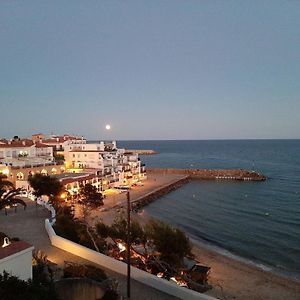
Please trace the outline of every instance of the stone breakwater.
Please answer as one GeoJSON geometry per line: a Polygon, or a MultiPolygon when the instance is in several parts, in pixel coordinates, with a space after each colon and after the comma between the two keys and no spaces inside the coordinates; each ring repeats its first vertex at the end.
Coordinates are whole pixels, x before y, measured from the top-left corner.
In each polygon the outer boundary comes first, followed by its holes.
{"type": "Polygon", "coordinates": [[[142,196],[135,200],[131,202],[132,210],[137,210],[147,205],[161,197],[179,188],[190,181],[190,177],[188,176],[183,176],[183,177],[172,182],[167,184],[166,185],[148,193],[148,194],[142,196]]]}
{"type": "Polygon", "coordinates": [[[129,149],[126,149],[125,153],[132,153],[140,155],[153,155],[158,153],[157,151],[153,150],[139,150],[133,149],[134,150],[129,149]]]}
{"type": "MultiPolygon", "coordinates": [[[[132,201],[131,200],[132,210],[137,210],[143,207],[174,190],[179,188],[192,180],[227,180],[250,181],[263,181],[267,179],[265,176],[253,171],[244,170],[208,169],[171,169],[151,168],[147,169],[147,173],[155,175],[156,174],[170,174],[183,175],[179,178],[158,188],[132,201]]],[[[118,204],[112,208],[120,208],[124,207],[124,204],[118,204]]]]}
{"type": "Polygon", "coordinates": [[[190,179],[215,180],[220,179],[234,180],[247,181],[266,181],[267,177],[257,172],[241,169],[183,169],[167,169],[155,168],[146,169],[148,173],[165,174],[180,174],[189,176],[190,179]]]}

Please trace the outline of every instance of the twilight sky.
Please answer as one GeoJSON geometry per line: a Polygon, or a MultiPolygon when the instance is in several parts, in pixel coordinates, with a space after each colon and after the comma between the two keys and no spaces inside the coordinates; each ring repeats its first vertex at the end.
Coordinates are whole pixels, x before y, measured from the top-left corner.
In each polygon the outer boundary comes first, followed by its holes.
{"type": "Polygon", "coordinates": [[[0,137],[27,136],[37,132],[50,133],[75,133],[91,139],[111,138],[122,139],[188,139],[265,138],[300,138],[300,1],[252,1],[169,0],[105,1],[67,1],[13,0],[0,2],[0,137]],[[108,122],[113,129],[108,133],[104,128],[108,122]]]}

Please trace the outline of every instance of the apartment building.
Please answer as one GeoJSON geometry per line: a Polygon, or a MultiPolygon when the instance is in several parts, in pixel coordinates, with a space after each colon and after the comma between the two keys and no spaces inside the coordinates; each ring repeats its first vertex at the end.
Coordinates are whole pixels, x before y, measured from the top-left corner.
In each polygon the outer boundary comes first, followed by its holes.
{"type": "Polygon", "coordinates": [[[114,140],[112,143],[105,143],[103,142],[91,144],[83,143],[77,144],[74,142],[69,144],[65,147],[64,154],[66,168],[75,172],[86,171],[93,172],[100,176],[105,176],[109,181],[115,185],[122,185],[131,184],[146,178],[145,169],[136,153],[128,153],[123,149],[117,148],[117,144],[114,140]]]}

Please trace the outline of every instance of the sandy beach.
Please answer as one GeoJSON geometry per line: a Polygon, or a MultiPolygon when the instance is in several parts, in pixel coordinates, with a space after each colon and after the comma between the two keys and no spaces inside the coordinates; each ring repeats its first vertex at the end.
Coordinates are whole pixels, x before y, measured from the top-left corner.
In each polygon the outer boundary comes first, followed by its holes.
{"type": "Polygon", "coordinates": [[[209,282],[214,288],[206,293],[219,299],[252,300],[293,300],[300,299],[300,283],[271,273],[247,264],[222,255],[218,253],[197,245],[193,247],[193,253],[199,261],[200,261],[211,267],[211,272],[209,276],[209,282]]]}
{"type": "MultiPolygon", "coordinates": [[[[196,259],[202,263],[211,267],[211,271],[209,277],[209,282],[214,288],[206,293],[219,299],[230,300],[287,300],[300,300],[300,282],[276,275],[240,261],[230,258],[208,248],[193,244],[193,253],[196,259]]],[[[112,223],[117,214],[122,213],[122,209],[112,208],[115,206],[126,205],[126,193],[108,192],[104,202],[104,207],[108,211],[92,211],[90,215],[91,226],[101,219],[106,223],[112,223]]],[[[131,202],[151,192],[179,179],[181,175],[171,174],[164,175],[156,174],[151,174],[142,186],[133,187],[130,191],[131,202]]],[[[145,214],[133,214],[133,218],[139,219],[142,223],[149,217],[145,214]]]]}

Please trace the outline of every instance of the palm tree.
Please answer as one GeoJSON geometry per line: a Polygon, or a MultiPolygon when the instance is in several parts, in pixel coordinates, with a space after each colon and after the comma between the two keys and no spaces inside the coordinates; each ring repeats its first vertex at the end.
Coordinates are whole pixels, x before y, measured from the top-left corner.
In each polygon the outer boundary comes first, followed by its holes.
{"type": "Polygon", "coordinates": [[[21,204],[26,210],[26,204],[23,200],[18,197],[21,194],[22,190],[21,188],[14,188],[14,184],[7,180],[5,176],[1,175],[0,176],[0,210],[5,209],[5,213],[7,216],[7,207],[15,207],[16,212],[17,204],[21,204]]]}
{"type": "Polygon", "coordinates": [[[6,176],[2,174],[0,174],[0,193],[2,193],[6,191],[7,189],[12,188],[14,187],[12,181],[11,183],[8,179],[7,181],[7,176],[6,176]]]}

